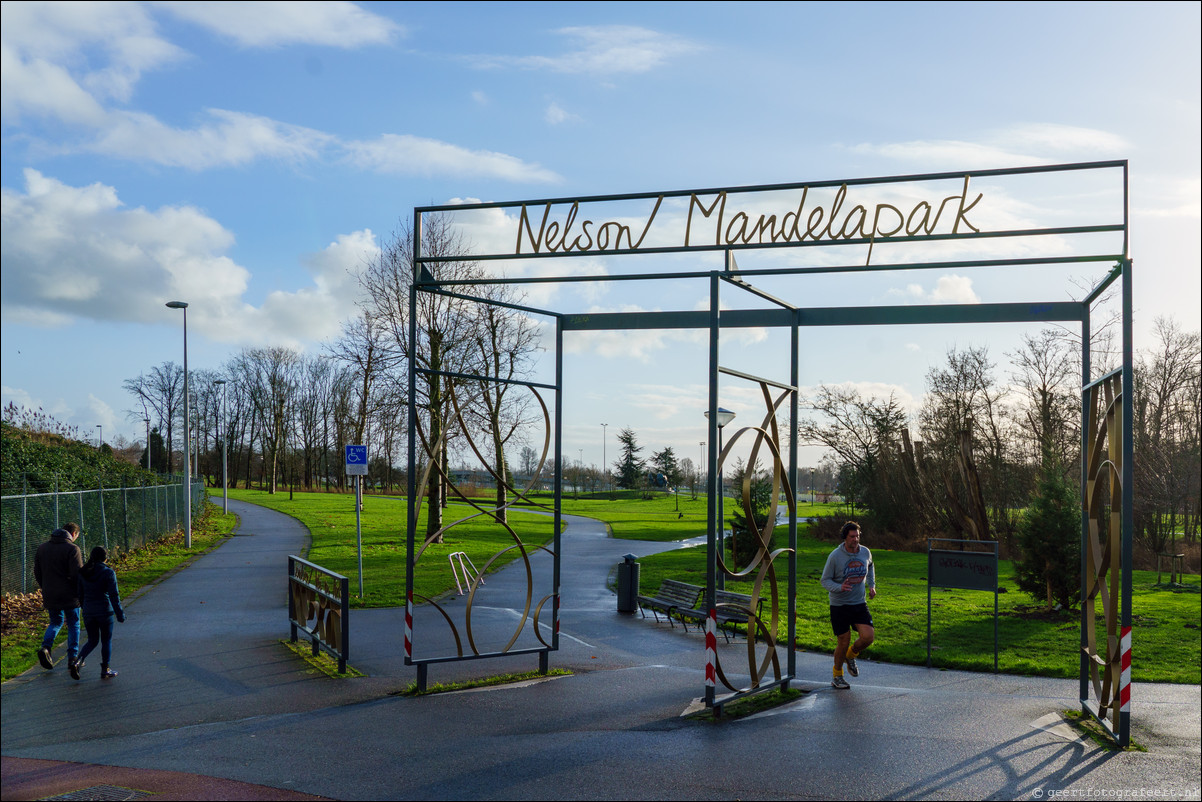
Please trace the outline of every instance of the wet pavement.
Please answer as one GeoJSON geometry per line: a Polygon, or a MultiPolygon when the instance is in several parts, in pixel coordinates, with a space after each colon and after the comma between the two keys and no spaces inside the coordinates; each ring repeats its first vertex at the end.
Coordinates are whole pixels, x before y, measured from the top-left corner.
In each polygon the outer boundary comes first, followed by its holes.
{"type": "MultiPolygon", "coordinates": [[[[934,670],[864,661],[851,692],[829,688],[830,655],[799,652],[795,687],[807,692],[792,704],[744,719],[703,722],[681,716],[703,692],[704,648],[700,633],[618,612],[607,581],[625,553],[641,556],[681,545],[612,540],[598,522],[569,517],[563,543],[560,647],[549,664],[575,673],[522,684],[412,698],[394,695],[415,680],[415,668],[403,665],[403,610],[352,610],[350,663],[367,676],[331,679],[287,650],[286,557],[302,551],[308,535],[295,519],[253,505],[230,501],[241,522],[235,538],[127,602],[128,622],[117,625],[112,663],[121,675],[103,682],[91,660],[77,683],[60,667],[48,672],[36,667],[2,686],[3,799],[73,798],[252,799],[733,799],[1048,799],[1199,799],[1202,765],[1199,686],[1136,684],[1133,694],[1133,737],[1149,751],[1111,752],[1076,736],[1059,714],[1077,707],[1077,682],[1065,680],[934,670]]],[[[489,578],[472,614],[482,634],[492,622],[515,628],[524,604],[524,573],[516,563],[489,578]]],[[[536,669],[536,654],[431,665],[430,683],[536,669]]],[[[449,648],[445,628],[428,624],[432,609],[418,611],[417,651],[449,648]]],[[[718,640],[723,664],[734,668],[747,647],[718,640]]],[[[536,584],[549,563],[533,557],[536,584]]],[[[455,616],[464,604],[458,598],[443,605],[455,616]]]]}

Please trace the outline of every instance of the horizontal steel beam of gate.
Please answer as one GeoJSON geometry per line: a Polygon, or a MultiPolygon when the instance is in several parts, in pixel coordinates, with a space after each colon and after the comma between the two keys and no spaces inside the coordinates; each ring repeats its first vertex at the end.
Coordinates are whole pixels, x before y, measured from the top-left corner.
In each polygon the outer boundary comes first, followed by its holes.
{"type": "MultiPolygon", "coordinates": [[[[935,324],[1082,321],[1086,309],[1080,302],[1055,302],[1051,303],[1028,303],[820,308],[798,310],[797,317],[788,309],[722,310],[720,320],[721,328],[814,326],[935,324]]],[[[565,331],[692,329],[708,327],[710,312],[694,311],[600,313],[563,316],[565,331]]]]}

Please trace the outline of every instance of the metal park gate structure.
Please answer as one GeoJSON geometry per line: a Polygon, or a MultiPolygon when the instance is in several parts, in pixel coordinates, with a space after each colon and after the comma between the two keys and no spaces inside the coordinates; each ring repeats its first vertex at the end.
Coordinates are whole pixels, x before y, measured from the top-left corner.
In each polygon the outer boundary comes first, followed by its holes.
{"type": "MultiPolygon", "coordinates": [[[[1081,705],[1125,745],[1129,739],[1132,509],[1132,263],[1128,255],[1128,166],[1126,160],[1018,168],[663,192],[421,207],[414,210],[408,342],[419,343],[418,297],[445,297],[544,319],[554,326],[554,381],[536,383],[505,376],[448,373],[435,360],[410,364],[407,565],[405,663],[417,666],[420,687],[430,663],[536,653],[543,671],[559,643],[560,502],[563,486],[562,430],[564,333],[688,329],[708,332],[708,490],[705,702],[712,708],[795,680],[796,508],[798,389],[801,333],[812,328],[928,324],[1055,323],[1079,326],[1082,348],[1083,475],[1081,705]],[[503,385],[531,393],[543,413],[544,439],[536,477],[519,489],[507,475],[493,474],[514,501],[527,497],[551,457],[554,535],[549,545],[524,541],[501,505],[480,503],[456,488],[442,458],[449,423],[424,428],[417,402],[417,376],[444,394],[449,421],[461,417],[469,395],[503,385]],[[442,565],[427,555],[453,525],[418,536],[421,508],[434,479],[476,509],[472,519],[489,520],[507,532],[508,544],[489,561],[515,550],[524,563],[527,583],[509,607],[522,610],[516,628],[507,620],[493,647],[484,642],[483,566],[461,610],[414,593],[418,567],[442,565]],[[812,307],[804,302],[810,282],[875,273],[953,269],[1006,277],[1006,290],[1046,295],[1014,302],[957,304],[812,307]],[[774,507],[758,532],[759,551],[740,568],[728,564],[719,546],[718,475],[739,440],[771,464],[774,507]],[[657,281],[697,287],[708,297],[708,309],[617,312],[549,309],[511,302],[498,286],[657,281]],[[715,647],[716,592],[725,578],[753,582],[752,603],[747,610],[747,664],[738,670],[722,665],[715,647]],[[789,362],[775,375],[754,375],[722,361],[721,334],[742,328],[782,329],[790,333],[789,362]],[[1123,366],[1095,380],[1090,364],[1091,314],[1117,294],[1121,303],[1123,366]],[[428,215],[448,216],[453,224],[502,236],[514,246],[492,244],[472,253],[423,253],[423,225],[428,215]],[[741,428],[719,450],[719,384],[753,389],[764,403],[758,424],[741,428]],[[1077,301],[1053,281],[1057,270],[1092,270],[1091,288],[1077,301]],[[788,498],[788,546],[771,550],[777,500],[788,498]],[[450,262],[500,263],[489,278],[457,278],[450,262]],[[656,262],[657,272],[629,273],[608,268],[656,262]],[[1058,224],[1031,223],[1032,210],[1041,210],[1058,224]],[[417,629],[432,633],[427,647],[418,643],[417,629]]],[[[746,521],[754,521],[747,484],[742,493],[746,521]]],[[[468,447],[488,465],[464,425],[468,447]]]]}

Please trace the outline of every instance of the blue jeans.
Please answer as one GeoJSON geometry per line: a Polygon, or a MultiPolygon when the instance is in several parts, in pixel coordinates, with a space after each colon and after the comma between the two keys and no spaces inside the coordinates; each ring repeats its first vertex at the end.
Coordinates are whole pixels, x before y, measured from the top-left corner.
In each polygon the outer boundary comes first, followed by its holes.
{"type": "Polygon", "coordinates": [[[48,610],[50,623],[43,637],[43,648],[51,650],[57,636],[65,621],[67,626],[68,656],[73,660],[79,651],[80,625],[79,608],[48,610]]]}
{"type": "Polygon", "coordinates": [[[103,617],[85,617],[84,622],[88,636],[88,640],[79,654],[79,660],[81,661],[92,652],[99,643],[101,647],[101,658],[103,666],[108,666],[111,656],[111,643],[115,625],[115,616],[111,614],[103,617]]]}

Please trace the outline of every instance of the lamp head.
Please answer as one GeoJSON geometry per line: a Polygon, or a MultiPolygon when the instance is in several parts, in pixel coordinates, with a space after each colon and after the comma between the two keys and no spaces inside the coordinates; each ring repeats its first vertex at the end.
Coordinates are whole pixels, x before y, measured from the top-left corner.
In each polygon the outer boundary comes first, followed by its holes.
{"type": "MultiPolygon", "coordinates": [[[[719,407],[717,411],[717,422],[720,429],[731,422],[736,417],[736,413],[727,409],[719,407]]],[[[709,413],[707,410],[704,414],[708,419],[709,413]]]]}
{"type": "Polygon", "coordinates": [[[189,306],[187,302],[179,301],[170,301],[165,304],[167,308],[178,309],[185,309],[189,306]]]}

